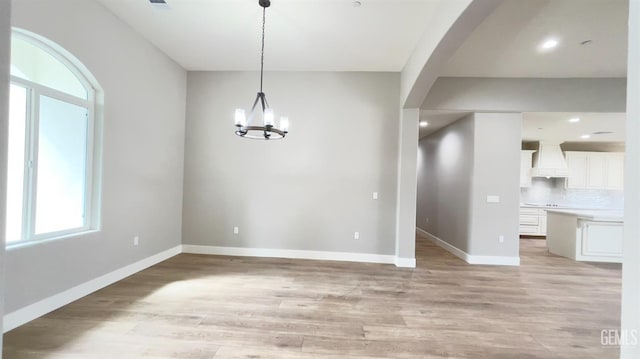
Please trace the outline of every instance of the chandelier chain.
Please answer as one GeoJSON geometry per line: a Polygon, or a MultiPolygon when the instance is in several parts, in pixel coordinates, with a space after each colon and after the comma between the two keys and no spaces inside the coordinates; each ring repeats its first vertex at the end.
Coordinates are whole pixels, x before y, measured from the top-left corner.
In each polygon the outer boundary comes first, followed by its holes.
{"type": "Polygon", "coordinates": [[[262,32],[262,37],[261,58],[261,68],[260,73],[261,71],[260,78],[260,91],[262,94],[263,90],[263,79],[264,59],[265,35],[265,25],[266,9],[267,8],[263,7],[263,11],[262,32]]]}

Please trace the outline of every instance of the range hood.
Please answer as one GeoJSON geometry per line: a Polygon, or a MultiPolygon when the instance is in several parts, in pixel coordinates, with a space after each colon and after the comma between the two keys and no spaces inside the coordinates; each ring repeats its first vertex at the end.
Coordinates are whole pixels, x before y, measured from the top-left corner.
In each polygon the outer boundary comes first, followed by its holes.
{"type": "Polygon", "coordinates": [[[568,177],[568,170],[566,162],[559,143],[543,141],[540,141],[538,151],[533,154],[533,167],[531,171],[531,176],[536,177],[559,178],[568,177]]]}

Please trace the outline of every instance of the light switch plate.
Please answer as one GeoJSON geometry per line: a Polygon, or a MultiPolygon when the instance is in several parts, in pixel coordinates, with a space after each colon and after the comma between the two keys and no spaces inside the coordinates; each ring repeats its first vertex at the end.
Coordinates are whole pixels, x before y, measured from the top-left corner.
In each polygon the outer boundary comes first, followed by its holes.
{"type": "Polygon", "coordinates": [[[500,197],[496,195],[488,195],[487,198],[487,203],[500,203],[500,197]]]}

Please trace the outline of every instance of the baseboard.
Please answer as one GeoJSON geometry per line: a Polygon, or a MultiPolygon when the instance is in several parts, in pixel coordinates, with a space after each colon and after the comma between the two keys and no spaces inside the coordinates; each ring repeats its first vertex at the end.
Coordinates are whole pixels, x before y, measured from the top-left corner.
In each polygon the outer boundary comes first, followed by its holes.
{"type": "Polygon", "coordinates": [[[299,250],[277,249],[255,248],[231,247],[208,246],[198,245],[182,245],[182,253],[217,255],[251,257],[263,257],[276,258],[299,259],[324,260],[357,262],[391,264],[396,264],[396,257],[393,255],[388,255],[342,252],[319,251],[299,250]]]}
{"type": "Polygon", "coordinates": [[[424,236],[437,245],[451,253],[455,256],[470,264],[489,265],[495,265],[518,266],[520,265],[520,257],[498,256],[487,256],[471,255],[424,230],[416,227],[416,232],[424,236]]]}
{"type": "Polygon", "coordinates": [[[84,283],[25,307],[4,315],[3,320],[3,330],[5,333],[15,328],[72,302],[147,268],[181,253],[181,246],[177,246],[159,253],[84,283]]]}
{"type": "Polygon", "coordinates": [[[486,265],[491,265],[514,266],[520,266],[520,257],[498,256],[484,256],[468,255],[467,263],[471,264],[486,265]]]}
{"type": "Polygon", "coordinates": [[[415,268],[416,266],[416,259],[414,258],[406,258],[396,257],[395,260],[395,264],[397,267],[408,268],[415,268]]]}

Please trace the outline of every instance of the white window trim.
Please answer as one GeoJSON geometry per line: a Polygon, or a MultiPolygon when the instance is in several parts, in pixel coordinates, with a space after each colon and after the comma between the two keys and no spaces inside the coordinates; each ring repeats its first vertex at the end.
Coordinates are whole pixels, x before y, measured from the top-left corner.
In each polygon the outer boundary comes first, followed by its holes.
{"type": "Polygon", "coordinates": [[[23,195],[23,226],[20,240],[5,244],[7,249],[19,248],[45,242],[96,232],[100,230],[100,184],[99,176],[101,172],[101,136],[96,138],[96,131],[102,128],[97,121],[96,113],[98,93],[102,90],[90,82],[95,80],[92,76],[88,76],[66,57],[75,58],[66,51],[52,47],[38,36],[19,29],[14,28],[12,35],[39,47],[61,62],[72,72],[85,88],[87,92],[87,99],[80,98],[46,86],[15,76],[10,77],[11,83],[26,89],[27,93],[27,100],[25,136],[30,136],[25,142],[25,168],[23,190],[28,193],[23,195]],[[37,196],[36,192],[37,174],[33,169],[37,166],[38,144],[39,107],[41,95],[82,107],[87,109],[87,120],[84,206],[83,210],[84,226],[35,235],[35,213],[37,196]]]}

